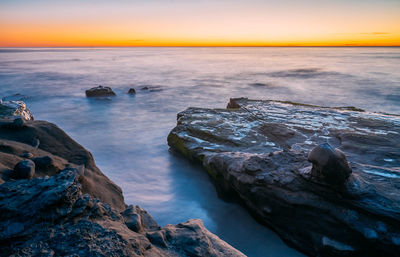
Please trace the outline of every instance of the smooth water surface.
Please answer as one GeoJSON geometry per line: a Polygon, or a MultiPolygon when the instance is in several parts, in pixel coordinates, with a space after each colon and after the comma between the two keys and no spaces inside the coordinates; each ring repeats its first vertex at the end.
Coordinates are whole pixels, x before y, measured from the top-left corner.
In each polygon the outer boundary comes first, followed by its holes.
{"type": "Polygon", "coordinates": [[[234,203],[225,202],[218,198],[216,191],[205,172],[199,167],[170,152],[166,140],[168,133],[176,125],[176,114],[189,106],[206,107],[225,107],[230,97],[246,97],[258,99],[275,99],[330,106],[354,106],[372,111],[400,114],[400,48],[103,48],[50,48],[0,49],[0,96],[9,99],[23,98],[36,118],[54,122],[93,153],[97,164],[102,171],[123,189],[126,203],[137,204],[146,209],[161,225],[178,223],[193,218],[201,218],[207,228],[249,256],[301,256],[298,252],[285,245],[274,232],[259,224],[241,207],[234,203]],[[84,90],[99,84],[112,87],[118,96],[102,99],[89,99],[85,97],[84,90]],[[133,96],[125,93],[133,86],[138,93],[133,96]],[[146,86],[151,90],[140,90],[146,86]]]}

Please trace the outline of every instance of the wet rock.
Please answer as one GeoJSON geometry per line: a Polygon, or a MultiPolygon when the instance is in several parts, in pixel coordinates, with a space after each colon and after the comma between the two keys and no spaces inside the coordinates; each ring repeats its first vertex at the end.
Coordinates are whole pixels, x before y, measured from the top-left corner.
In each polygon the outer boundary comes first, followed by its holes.
{"type": "Polygon", "coordinates": [[[346,157],[344,153],[338,149],[332,148],[327,142],[316,147],[309,153],[308,160],[313,163],[311,172],[313,177],[319,178],[323,180],[329,184],[343,184],[347,180],[350,175],[352,171],[347,161],[346,157]]]}
{"type": "MultiPolygon", "coordinates": [[[[15,116],[19,116],[21,118],[25,120],[34,120],[33,116],[29,110],[26,106],[26,104],[22,101],[1,101],[0,99],[0,118],[3,119],[15,119],[15,116]]],[[[17,122],[20,123],[20,121],[17,122]]],[[[14,124],[17,125],[19,124],[14,124]]]]}
{"type": "Polygon", "coordinates": [[[190,160],[201,163],[214,181],[219,192],[235,197],[246,206],[257,219],[275,230],[286,243],[311,256],[396,256],[400,250],[400,244],[395,243],[400,233],[400,157],[400,117],[395,115],[386,115],[359,111],[355,108],[330,108],[290,102],[249,100],[244,97],[230,100],[229,109],[219,109],[189,108],[178,114],[177,126],[169,133],[168,142],[172,149],[182,154],[190,160]],[[308,159],[313,161],[313,169],[308,159]],[[324,145],[327,141],[332,147],[324,145]]]}
{"type": "Polygon", "coordinates": [[[87,97],[95,97],[108,96],[112,96],[116,95],[113,90],[109,87],[104,87],[100,85],[98,87],[94,87],[89,89],[85,91],[87,97]]]}
{"type": "Polygon", "coordinates": [[[131,88],[128,90],[128,94],[136,94],[136,92],[134,88],[131,88]]]}
{"type": "Polygon", "coordinates": [[[17,179],[32,179],[35,173],[35,164],[33,161],[29,160],[25,160],[18,162],[13,169],[12,178],[17,179]]]}
{"type": "MultiPolygon", "coordinates": [[[[143,231],[139,233],[128,228],[122,215],[112,207],[87,194],[83,194],[79,173],[74,169],[70,168],[62,171],[55,176],[25,180],[9,181],[0,185],[0,241],[1,255],[8,256],[147,256],[183,256],[182,253],[188,253],[188,256],[208,256],[219,257],[226,256],[241,257],[245,256],[205,229],[200,221],[189,221],[188,224],[169,225],[164,228],[157,227],[150,230],[145,226],[142,227],[143,231]],[[164,244],[156,244],[155,233],[161,234],[160,240],[164,240],[164,244]]],[[[143,214],[144,210],[134,206],[133,212],[143,214]]]]}

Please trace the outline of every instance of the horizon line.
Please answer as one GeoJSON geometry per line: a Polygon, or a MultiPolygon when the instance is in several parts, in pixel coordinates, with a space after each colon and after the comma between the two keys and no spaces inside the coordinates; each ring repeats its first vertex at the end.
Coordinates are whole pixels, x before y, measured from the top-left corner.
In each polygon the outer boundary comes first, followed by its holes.
{"type": "Polygon", "coordinates": [[[166,48],[181,47],[193,48],[202,47],[255,47],[253,48],[262,47],[400,47],[400,43],[399,45],[147,45],[134,45],[130,46],[122,45],[118,46],[118,45],[114,46],[108,45],[94,45],[90,46],[86,45],[75,45],[71,46],[67,45],[63,45],[37,46],[0,46],[0,48],[101,48],[133,48],[135,47],[140,48],[147,47],[152,48],[161,47],[166,48]]]}

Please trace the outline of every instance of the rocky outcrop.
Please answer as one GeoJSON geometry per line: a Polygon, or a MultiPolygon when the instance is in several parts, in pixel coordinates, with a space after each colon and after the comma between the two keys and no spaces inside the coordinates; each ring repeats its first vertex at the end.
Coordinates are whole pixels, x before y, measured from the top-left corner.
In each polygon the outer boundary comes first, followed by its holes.
{"type": "Polygon", "coordinates": [[[331,108],[277,101],[259,101],[242,99],[231,99],[227,109],[190,108],[178,114],[177,125],[168,136],[168,142],[171,147],[191,160],[202,163],[220,191],[233,196],[243,203],[258,220],[272,228],[290,245],[311,256],[398,256],[400,248],[400,117],[395,115],[368,113],[353,107],[331,108]]]}
{"type": "Polygon", "coordinates": [[[182,224],[160,227],[149,214],[138,206],[125,206],[121,189],[105,176],[97,167],[91,154],[54,124],[44,121],[23,120],[22,125],[15,127],[15,120],[20,116],[0,117],[0,256],[7,256],[210,256],[245,256],[208,231],[200,220],[190,220],[182,224]]]}
{"type": "Polygon", "coordinates": [[[109,87],[104,87],[100,85],[99,86],[91,88],[85,91],[87,97],[95,97],[110,96],[114,96],[116,95],[114,91],[109,87]]]}
{"type": "Polygon", "coordinates": [[[10,177],[15,165],[29,156],[36,165],[35,170],[35,177],[51,176],[56,174],[61,170],[67,167],[73,167],[83,173],[82,179],[83,191],[95,197],[119,210],[125,209],[125,205],[121,189],[105,176],[98,168],[95,164],[93,157],[86,149],[72,139],[62,130],[54,124],[44,121],[25,121],[24,126],[18,129],[10,125],[14,121],[2,119],[0,123],[0,182],[7,180],[10,177]]]}
{"type": "Polygon", "coordinates": [[[161,229],[144,210],[139,207],[130,207],[122,214],[111,206],[83,192],[81,181],[83,175],[76,170],[68,167],[55,176],[38,178],[9,181],[0,185],[0,239],[1,255],[10,256],[154,256],[245,256],[205,229],[200,220],[192,220],[175,226],[169,225],[161,229]],[[138,220],[137,226],[133,228],[128,226],[134,219],[138,220]]]}

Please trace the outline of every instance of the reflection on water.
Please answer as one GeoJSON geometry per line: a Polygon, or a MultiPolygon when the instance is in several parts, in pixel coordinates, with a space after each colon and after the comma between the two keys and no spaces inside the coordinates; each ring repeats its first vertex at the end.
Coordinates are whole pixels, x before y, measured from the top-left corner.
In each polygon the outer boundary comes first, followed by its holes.
{"type": "Polygon", "coordinates": [[[161,225],[181,222],[191,218],[201,218],[210,230],[249,256],[299,256],[300,254],[286,246],[273,232],[255,222],[245,210],[236,204],[225,202],[218,198],[214,187],[202,169],[169,152],[166,137],[176,122],[176,113],[190,106],[213,107],[224,107],[230,98],[243,96],[260,99],[277,99],[332,106],[345,106],[352,105],[368,110],[400,114],[400,75],[397,70],[400,65],[400,48],[141,48],[59,49],[0,49],[0,96],[11,98],[24,98],[37,119],[44,119],[54,122],[92,152],[100,169],[123,189],[127,203],[139,205],[149,211],[161,225]],[[100,84],[113,87],[118,96],[104,99],[86,99],[83,90],[100,84]],[[131,86],[136,88],[137,95],[125,94],[131,86]],[[16,92],[23,95],[12,97],[16,92]]]}

